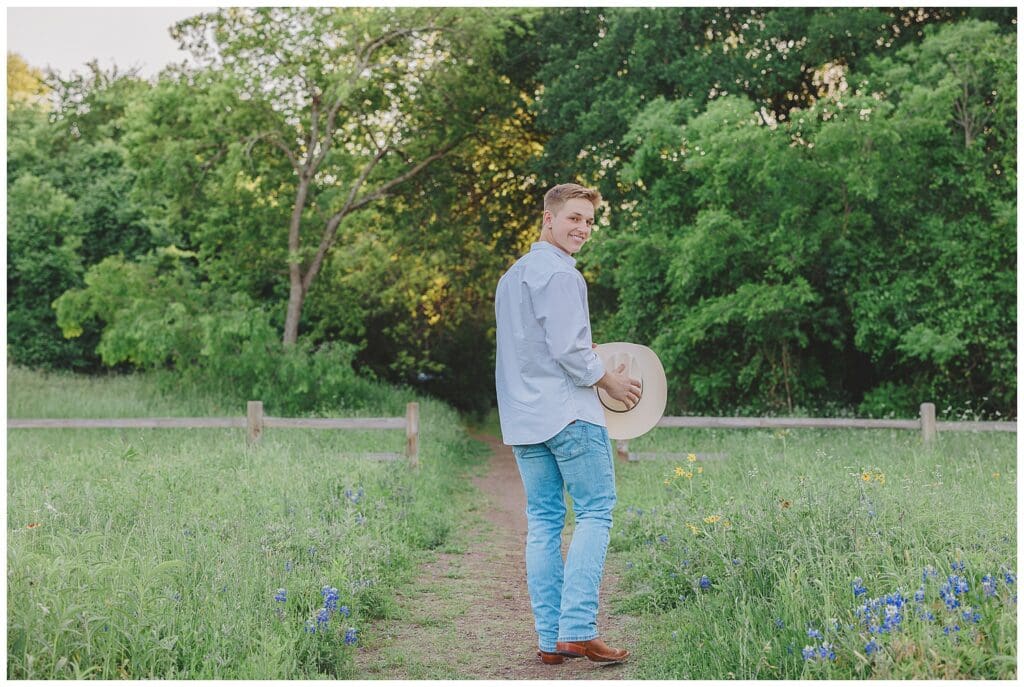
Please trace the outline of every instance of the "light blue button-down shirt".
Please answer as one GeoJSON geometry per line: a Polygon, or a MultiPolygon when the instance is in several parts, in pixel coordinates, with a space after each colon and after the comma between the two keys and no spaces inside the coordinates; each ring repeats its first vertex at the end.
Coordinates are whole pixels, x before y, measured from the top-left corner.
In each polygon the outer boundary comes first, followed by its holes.
{"type": "Polygon", "coordinates": [[[550,439],[567,425],[577,419],[605,427],[605,416],[594,385],[606,372],[598,355],[593,351],[586,282],[575,266],[576,260],[550,243],[538,242],[503,275],[498,284],[495,299],[497,353],[495,375],[499,415],[504,444],[512,445],[536,444],[550,439]]]}

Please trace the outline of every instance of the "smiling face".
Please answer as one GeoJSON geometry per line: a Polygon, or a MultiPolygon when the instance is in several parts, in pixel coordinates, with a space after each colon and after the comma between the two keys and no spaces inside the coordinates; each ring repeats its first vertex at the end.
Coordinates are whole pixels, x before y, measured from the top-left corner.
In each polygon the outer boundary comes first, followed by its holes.
{"type": "Polygon", "coordinates": [[[540,239],[553,245],[569,255],[572,255],[579,251],[591,235],[595,216],[595,208],[591,201],[584,198],[570,198],[555,212],[545,211],[543,217],[543,227],[540,239]]]}

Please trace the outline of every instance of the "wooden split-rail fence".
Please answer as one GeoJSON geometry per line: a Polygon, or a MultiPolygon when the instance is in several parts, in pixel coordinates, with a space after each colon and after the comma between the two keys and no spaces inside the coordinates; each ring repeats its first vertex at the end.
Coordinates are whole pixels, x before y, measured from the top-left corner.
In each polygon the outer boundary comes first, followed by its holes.
{"type": "MultiPolygon", "coordinates": [[[[419,456],[419,404],[415,402],[407,403],[405,417],[363,418],[284,418],[265,415],[262,401],[248,401],[246,417],[199,417],[84,419],[7,419],[7,429],[75,428],[246,428],[246,440],[251,444],[258,443],[266,428],[355,429],[387,430],[406,429],[406,443],[404,456],[412,467],[418,466],[419,456]]],[[[401,458],[400,454],[384,453],[354,454],[355,455],[382,460],[401,458]]]]}
{"type": "MultiPolygon", "coordinates": [[[[924,444],[932,444],[936,439],[939,431],[990,431],[1017,432],[1015,421],[936,421],[936,409],[934,403],[923,403],[920,407],[920,416],[917,420],[873,419],[789,418],[701,417],[663,417],[655,426],[665,428],[720,428],[743,429],[769,428],[778,429],[811,428],[898,429],[920,431],[924,444]]],[[[615,441],[617,455],[621,460],[632,461],[652,459],[684,459],[687,453],[635,453],[629,451],[628,441],[615,441]]],[[[723,454],[696,454],[700,459],[709,460],[725,458],[723,454]]]]}

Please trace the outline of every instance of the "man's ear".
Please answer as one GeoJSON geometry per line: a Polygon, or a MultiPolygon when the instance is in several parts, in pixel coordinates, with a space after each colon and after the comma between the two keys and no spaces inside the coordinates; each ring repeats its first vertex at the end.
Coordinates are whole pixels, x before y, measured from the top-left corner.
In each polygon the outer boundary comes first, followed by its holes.
{"type": "Polygon", "coordinates": [[[553,213],[548,210],[544,210],[542,217],[542,228],[545,228],[549,226],[553,223],[553,213]]]}

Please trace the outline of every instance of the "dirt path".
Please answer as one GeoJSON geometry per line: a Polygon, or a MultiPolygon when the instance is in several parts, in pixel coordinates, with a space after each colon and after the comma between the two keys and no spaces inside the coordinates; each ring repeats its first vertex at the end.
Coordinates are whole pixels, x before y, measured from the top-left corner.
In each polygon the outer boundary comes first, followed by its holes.
{"type": "MultiPolygon", "coordinates": [[[[629,666],[605,666],[580,659],[553,666],[542,665],[536,655],[536,639],[526,582],[524,555],[526,527],[524,493],[511,449],[491,435],[473,435],[490,446],[493,452],[484,475],[472,478],[488,506],[472,513],[472,518],[436,560],[424,566],[418,579],[397,600],[403,614],[400,619],[377,622],[367,637],[368,645],[358,649],[356,662],[360,679],[621,679],[628,676],[629,666]]],[[[608,598],[615,593],[619,581],[610,555],[602,585],[598,626],[602,636],[614,644],[630,645],[623,627],[627,618],[610,614],[608,598]]],[[[569,532],[563,539],[563,552],[568,546],[569,532]]]]}

